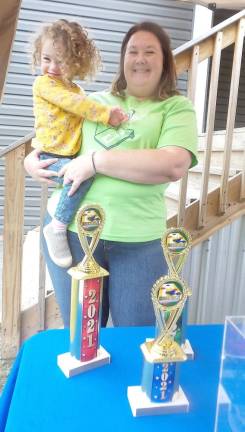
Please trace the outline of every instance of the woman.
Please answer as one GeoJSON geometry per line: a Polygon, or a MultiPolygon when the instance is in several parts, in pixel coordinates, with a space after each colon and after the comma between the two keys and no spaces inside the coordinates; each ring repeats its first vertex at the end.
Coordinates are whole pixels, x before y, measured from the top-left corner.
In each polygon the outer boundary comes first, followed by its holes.
{"type": "MultiPolygon", "coordinates": [[[[99,203],[106,213],[106,223],[94,256],[101,266],[109,270],[110,275],[104,282],[102,325],[106,325],[110,305],[113,324],[117,326],[140,325],[152,325],[155,321],[150,292],[153,284],[160,276],[166,274],[167,270],[160,242],[166,226],[166,213],[164,193],[168,183],[180,179],[188,169],[196,164],[197,136],[195,114],[191,103],[176,91],[176,73],[168,36],[158,24],[145,22],[133,26],[127,33],[122,43],[119,74],[112,86],[111,92],[100,92],[92,95],[96,101],[110,105],[119,105],[129,116],[128,122],[116,129],[85,121],[83,127],[83,140],[80,155],[68,164],[60,173],[64,178],[64,184],[72,182],[70,194],[74,193],[81,182],[93,176],[96,169],[96,178],[81,204],[99,203]]],[[[65,327],[69,325],[70,298],[70,279],[65,270],[55,265],[49,258],[45,242],[43,242],[44,253],[64,322],[65,327]]],[[[35,149],[26,159],[25,166],[30,175],[41,181],[50,182],[51,171],[43,170],[48,165],[52,164],[55,160],[39,161],[38,153],[35,149]]],[[[69,226],[68,239],[73,258],[74,265],[82,259],[83,255],[74,222],[69,226]]],[[[46,223],[50,221],[60,191],[56,191],[49,201],[46,223]]]]}

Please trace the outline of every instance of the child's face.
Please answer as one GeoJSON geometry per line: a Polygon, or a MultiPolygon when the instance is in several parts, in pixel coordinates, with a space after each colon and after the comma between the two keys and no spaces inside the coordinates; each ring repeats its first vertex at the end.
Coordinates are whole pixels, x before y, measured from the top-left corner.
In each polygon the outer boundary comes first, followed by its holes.
{"type": "Polygon", "coordinates": [[[53,40],[49,39],[45,39],[43,42],[42,46],[41,57],[41,71],[43,75],[47,74],[52,77],[54,77],[58,79],[63,79],[62,71],[60,62],[57,58],[57,50],[63,49],[62,48],[59,43],[54,44],[53,40]]]}

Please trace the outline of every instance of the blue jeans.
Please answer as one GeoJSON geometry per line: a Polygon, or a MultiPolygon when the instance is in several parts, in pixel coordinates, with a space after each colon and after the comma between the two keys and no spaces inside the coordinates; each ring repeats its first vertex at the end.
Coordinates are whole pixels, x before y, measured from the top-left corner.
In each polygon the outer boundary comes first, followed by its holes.
{"type": "MultiPolygon", "coordinates": [[[[71,222],[77,210],[82,199],[92,184],[93,178],[89,178],[81,184],[77,190],[72,196],[68,196],[68,193],[71,187],[72,183],[65,185],[62,190],[61,194],[54,216],[57,220],[67,225],[71,222]]],[[[61,168],[72,160],[72,158],[67,157],[59,157],[58,161],[47,167],[46,169],[58,172],[61,168]]],[[[45,160],[54,157],[54,156],[44,152],[40,154],[40,160],[45,160]]],[[[54,176],[50,178],[57,183],[63,186],[63,177],[54,176]]]]}
{"type": "MultiPolygon", "coordinates": [[[[155,240],[142,243],[128,243],[100,240],[95,251],[94,256],[99,265],[108,270],[110,274],[104,278],[104,282],[101,325],[106,326],[110,310],[112,319],[114,326],[134,326],[155,325],[155,318],[151,298],[151,289],[155,281],[161,276],[167,274],[167,265],[163,253],[160,240],[155,240]]],[[[57,302],[58,302],[65,327],[69,327],[70,317],[71,277],[68,275],[67,270],[58,266],[50,259],[44,237],[42,236],[42,245],[43,251],[55,292],[57,302]]],[[[68,230],[68,240],[73,259],[73,265],[75,265],[83,259],[84,254],[77,234],[68,230]]],[[[45,224],[50,222],[51,218],[48,214],[45,220],[45,224]]]]}

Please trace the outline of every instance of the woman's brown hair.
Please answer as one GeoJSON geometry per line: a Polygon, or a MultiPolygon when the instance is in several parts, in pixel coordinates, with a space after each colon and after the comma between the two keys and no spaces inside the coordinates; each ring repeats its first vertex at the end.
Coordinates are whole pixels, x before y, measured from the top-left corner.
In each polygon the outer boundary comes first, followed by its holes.
{"type": "Polygon", "coordinates": [[[165,30],[162,29],[161,26],[155,23],[146,21],[141,23],[140,23],[133,26],[129,29],[124,38],[122,43],[121,50],[119,72],[112,84],[112,94],[123,97],[125,96],[125,90],[127,85],[124,73],[124,60],[127,47],[129,41],[132,35],[140,31],[143,31],[151,33],[157,38],[160,44],[163,56],[163,70],[159,85],[157,99],[163,100],[171,96],[179,93],[176,88],[176,71],[174,59],[172,52],[170,43],[170,39],[165,30]]]}

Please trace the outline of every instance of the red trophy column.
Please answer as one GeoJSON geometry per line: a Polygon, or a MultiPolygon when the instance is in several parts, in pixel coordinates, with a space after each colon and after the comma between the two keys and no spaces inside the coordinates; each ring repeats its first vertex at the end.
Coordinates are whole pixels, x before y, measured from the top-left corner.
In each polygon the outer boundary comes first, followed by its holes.
{"type": "Polygon", "coordinates": [[[82,338],[80,361],[86,361],[91,360],[97,356],[98,343],[99,339],[99,323],[100,301],[100,293],[102,289],[102,278],[96,278],[94,279],[86,280],[84,283],[83,311],[82,324],[82,331],[81,340],[82,338]]]}
{"type": "Polygon", "coordinates": [[[101,366],[110,362],[110,356],[99,343],[101,307],[103,288],[103,277],[109,274],[107,271],[98,265],[93,256],[94,251],[98,243],[101,232],[103,228],[105,218],[103,210],[97,205],[86,205],[78,211],[76,219],[79,238],[85,255],[83,260],[76,267],[72,267],[68,272],[72,277],[71,288],[71,307],[70,330],[70,352],[58,355],[58,364],[66,376],[69,377],[93,368],[101,366]]]}

